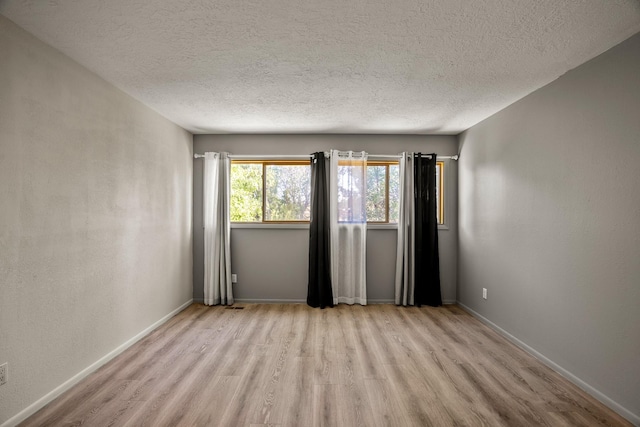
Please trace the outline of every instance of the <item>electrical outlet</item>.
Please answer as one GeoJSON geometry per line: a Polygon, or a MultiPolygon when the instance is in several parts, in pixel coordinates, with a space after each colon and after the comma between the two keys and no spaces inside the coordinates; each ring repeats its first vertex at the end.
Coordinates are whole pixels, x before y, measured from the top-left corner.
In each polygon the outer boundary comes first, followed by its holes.
{"type": "Polygon", "coordinates": [[[4,364],[0,365],[0,386],[4,385],[8,380],[8,363],[5,362],[4,364]]]}
{"type": "Polygon", "coordinates": [[[231,282],[233,283],[237,283],[237,274],[232,274],[231,277],[231,282]]]}
{"type": "Polygon", "coordinates": [[[482,291],[482,295],[483,299],[485,299],[486,301],[487,297],[487,288],[483,288],[482,291]]]}

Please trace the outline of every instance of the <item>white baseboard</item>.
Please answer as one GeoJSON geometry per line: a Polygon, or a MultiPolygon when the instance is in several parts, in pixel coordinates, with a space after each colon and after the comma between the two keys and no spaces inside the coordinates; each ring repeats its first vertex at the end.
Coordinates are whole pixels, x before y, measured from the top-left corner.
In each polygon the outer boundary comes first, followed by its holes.
{"type": "MultiPolygon", "coordinates": [[[[248,298],[246,299],[234,299],[235,303],[241,303],[272,304],[291,304],[306,303],[306,299],[262,299],[248,298]]],[[[393,304],[395,300],[391,299],[368,299],[366,304],[393,304]]],[[[203,299],[199,298],[200,299],[194,299],[194,303],[203,303],[203,299]]]]}
{"type": "Polygon", "coordinates": [[[250,298],[246,299],[235,299],[235,303],[251,303],[272,304],[276,304],[299,303],[306,303],[306,299],[255,299],[250,298]]]}
{"type": "Polygon", "coordinates": [[[457,304],[470,314],[496,331],[513,343],[538,359],[543,363],[566,378],[570,381],[614,411],[631,422],[634,426],[640,426],[640,416],[632,412],[616,402],[578,377],[554,362],[539,352],[491,321],[467,306],[458,301],[457,304]]]}
{"type": "Polygon", "coordinates": [[[3,423],[0,427],[13,427],[20,423],[39,410],[102,366],[117,356],[171,318],[192,304],[193,300],[189,300],[142,331],[98,360],[69,379],[3,423]]]}
{"type": "MultiPolygon", "coordinates": [[[[235,303],[262,303],[266,304],[275,303],[306,303],[306,299],[254,299],[250,298],[248,299],[235,299],[235,303]]],[[[394,299],[368,299],[366,304],[393,304],[395,303],[394,299]]],[[[443,305],[448,305],[457,304],[457,301],[453,300],[443,300],[443,305]]],[[[204,298],[194,298],[193,301],[195,303],[204,303],[204,298]]]]}
{"type": "MultiPolygon", "coordinates": [[[[306,299],[235,299],[235,303],[264,303],[262,304],[280,303],[284,304],[291,303],[306,303],[306,299]]],[[[393,304],[395,300],[391,299],[368,299],[366,304],[393,304]]]]}

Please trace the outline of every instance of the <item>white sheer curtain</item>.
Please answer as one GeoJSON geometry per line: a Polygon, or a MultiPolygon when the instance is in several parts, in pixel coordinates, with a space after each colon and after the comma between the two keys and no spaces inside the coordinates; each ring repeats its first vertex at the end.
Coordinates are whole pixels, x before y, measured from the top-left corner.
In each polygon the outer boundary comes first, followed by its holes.
{"type": "Polygon", "coordinates": [[[395,281],[395,303],[398,305],[414,305],[414,294],[415,284],[414,267],[415,243],[412,230],[415,222],[414,193],[413,153],[408,153],[404,152],[399,162],[400,175],[399,198],[399,208],[397,242],[396,274],[395,281]]]}
{"type": "Polygon", "coordinates": [[[341,152],[331,150],[330,185],[331,275],[334,304],[342,303],[367,305],[366,291],[366,174],[367,152],[341,152]]]}
{"type": "Polygon", "coordinates": [[[228,304],[233,304],[231,276],[230,243],[230,219],[229,208],[230,186],[229,180],[230,174],[230,160],[227,153],[215,153],[207,152],[204,158],[204,188],[203,207],[205,272],[204,277],[204,301],[205,305],[228,304]]]}

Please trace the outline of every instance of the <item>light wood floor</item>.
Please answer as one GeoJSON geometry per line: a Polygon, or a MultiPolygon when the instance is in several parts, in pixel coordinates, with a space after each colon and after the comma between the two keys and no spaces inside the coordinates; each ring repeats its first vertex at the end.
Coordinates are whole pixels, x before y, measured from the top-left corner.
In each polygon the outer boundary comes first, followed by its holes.
{"type": "Polygon", "coordinates": [[[391,305],[353,306],[341,305],[331,309],[312,309],[302,304],[278,305],[247,304],[241,311],[195,304],[186,309],[23,423],[28,426],[65,425],[112,426],[239,426],[279,425],[286,426],[566,426],[617,426],[630,424],[527,354],[514,346],[456,306],[433,308],[402,308],[391,305]]]}

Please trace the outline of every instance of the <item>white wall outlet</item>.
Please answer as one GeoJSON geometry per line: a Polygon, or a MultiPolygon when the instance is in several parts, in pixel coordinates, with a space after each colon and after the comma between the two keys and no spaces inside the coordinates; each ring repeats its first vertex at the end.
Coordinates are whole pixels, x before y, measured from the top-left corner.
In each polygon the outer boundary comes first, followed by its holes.
{"type": "Polygon", "coordinates": [[[6,362],[1,365],[0,366],[0,386],[4,385],[8,380],[8,363],[6,362]]]}
{"type": "Polygon", "coordinates": [[[487,297],[487,288],[483,288],[482,291],[482,295],[483,299],[485,299],[486,301],[487,297]]]}
{"type": "Polygon", "coordinates": [[[231,282],[233,283],[237,283],[237,274],[232,274],[231,277],[231,282]]]}

